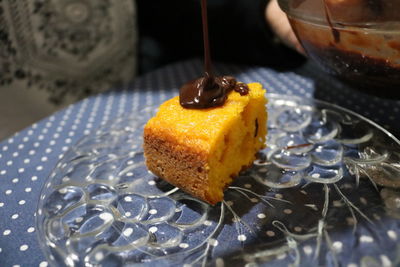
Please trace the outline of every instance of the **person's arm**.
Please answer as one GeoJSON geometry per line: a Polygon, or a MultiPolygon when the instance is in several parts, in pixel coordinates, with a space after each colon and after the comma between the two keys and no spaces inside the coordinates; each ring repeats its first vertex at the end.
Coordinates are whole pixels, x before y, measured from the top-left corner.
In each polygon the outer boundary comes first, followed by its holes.
{"type": "Polygon", "coordinates": [[[305,54],[304,50],[297,38],[292,28],[286,15],[280,8],[277,0],[272,0],[266,5],[265,12],[265,18],[267,22],[270,26],[273,31],[276,35],[283,43],[292,48],[296,50],[300,53],[305,54]]]}

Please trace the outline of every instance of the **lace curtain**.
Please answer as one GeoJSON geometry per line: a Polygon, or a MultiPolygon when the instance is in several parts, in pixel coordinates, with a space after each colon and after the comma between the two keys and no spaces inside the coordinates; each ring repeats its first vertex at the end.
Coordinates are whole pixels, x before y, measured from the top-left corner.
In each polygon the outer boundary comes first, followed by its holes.
{"type": "Polygon", "coordinates": [[[45,90],[49,100],[54,103],[62,103],[66,97],[72,96],[78,99],[91,94],[103,91],[113,86],[120,86],[129,82],[134,78],[136,66],[136,48],[137,38],[135,6],[133,0],[0,0],[0,86],[14,86],[21,91],[21,85],[32,90],[45,90]]]}

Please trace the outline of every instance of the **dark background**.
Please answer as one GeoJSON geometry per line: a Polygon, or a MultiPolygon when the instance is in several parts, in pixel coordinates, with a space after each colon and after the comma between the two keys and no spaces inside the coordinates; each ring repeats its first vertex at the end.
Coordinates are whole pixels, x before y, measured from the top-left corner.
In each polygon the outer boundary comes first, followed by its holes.
{"type": "MultiPolygon", "coordinates": [[[[295,52],[279,43],[270,30],[264,19],[264,11],[268,1],[264,0],[209,0],[208,9],[210,40],[211,53],[214,60],[239,64],[250,64],[265,65],[277,68],[285,68],[302,62],[303,58],[295,52]]],[[[200,0],[159,0],[149,1],[141,0],[137,2],[139,33],[139,72],[144,73],[166,64],[184,59],[196,57],[203,57],[203,44],[200,0]]]]}

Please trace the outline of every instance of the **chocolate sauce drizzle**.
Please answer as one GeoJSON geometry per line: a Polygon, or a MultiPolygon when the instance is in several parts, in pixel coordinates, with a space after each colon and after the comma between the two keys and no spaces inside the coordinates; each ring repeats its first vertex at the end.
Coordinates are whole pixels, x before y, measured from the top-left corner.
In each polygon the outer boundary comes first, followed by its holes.
{"type": "Polygon", "coordinates": [[[331,19],[330,12],[328,6],[326,2],[326,0],[323,0],[324,4],[324,8],[326,19],[331,30],[335,42],[338,43],[340,42],[340,32],[336,29],[333,26],[331,19]]]}
{"type": "Polygon", "coordinates": [[[243,95],[248,94],[249,90],[248,86],[243,83],[238,83],[234,77],[226,76],[218,77],[213,74],[209,43],[208,21],[207,10],[207,0],[202,0],[201,2],[204,46],[204,66],[205,72],[203,77],[193,80],[183,85],[180,89],[180,103],[182,107],[193,109],[204,109],[223,105],[227,98],[228,93],[233,90],[243,95]]]}

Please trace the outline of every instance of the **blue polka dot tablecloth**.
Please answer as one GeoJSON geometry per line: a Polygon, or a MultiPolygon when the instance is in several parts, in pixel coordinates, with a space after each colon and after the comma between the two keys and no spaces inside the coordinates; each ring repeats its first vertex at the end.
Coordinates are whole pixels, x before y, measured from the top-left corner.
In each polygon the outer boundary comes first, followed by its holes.
{"type": "MultiPolygon", "coordinates": [[[[39,246],[35,221],[37,206],[41,190],[47,178],[68,149],[84,136],[89,136],[99,127],[116,118],[136,113],[147,106],[157,105],[178,93],[178,89],[184,82],[197,77],[202,73],[202,62],[198,60],[191,60],[168,66],[138,78],[132,85],[85,99],[35,124],[0,143],[0,267],[27,266],[38,266],[43,267],[49,265],[39,246]]],[[[333,78],[322,73],[310,62],[300,68],[291,71],[279,72],[263,67],[253,67],[217,64],[216,71],[221,74],[232,74],[244,82],[261,82],[270,93],[307,98],[316,98],[345,107],[366,117],[379,124],[398,137],[400,136],[400,100],[385,99],[361,93],[344,85],[333,78]]],[[[400,239],[400,222],[391,220],[382,235],[396,245],[400,239]]],[[[373,256],[380,266],[394,266],[392,260],[385,255],[375,255],[370,251],[365,251],[373,256]]],[[[226,242],[231,237],[223,236],[218,240],[212,240],[211,247],[226,242]]],[[[338,251],[348,249],[345,244],[332,242],[332,246],[338,251]]],[[[367,243],[381,237],[361,235],[361,241],[367,243]]],[[[313,248],[306,245],[300,253],[310,254],[313,248]]],[[[227,260],[224,266],[232,266],[236,263],[227,260]]],[[[348,263],[348,267],[359,267],[358,263],[348,263]]],[[[212,264],[222,267],[221,259],[212,264]]],[[[287,216],[293,211],[284,208],[284,212],[287,216]]],[[[275,231],[266,231],[267,235],[274,236],[275,231]]],[[[261,213],[257,215],[259,219],[265,218],[265,214],[261,213]]],[[[239,235],[238,239],[244,241],[247,236],[239,235]]],[[[182,242],[181,249],[190,245],[182,242]]],[[[299,226],[293,230],[302,231],[299,226]]],[[[245,183],[244,188],[252,187],[245,183]]],[[[400,251],[396,256],[400,257],[400,251]]]]}

